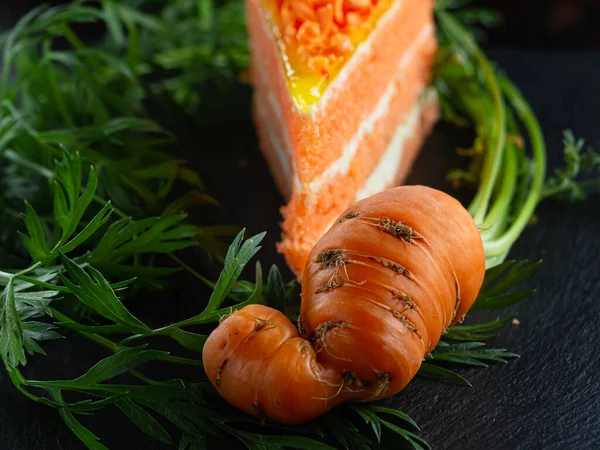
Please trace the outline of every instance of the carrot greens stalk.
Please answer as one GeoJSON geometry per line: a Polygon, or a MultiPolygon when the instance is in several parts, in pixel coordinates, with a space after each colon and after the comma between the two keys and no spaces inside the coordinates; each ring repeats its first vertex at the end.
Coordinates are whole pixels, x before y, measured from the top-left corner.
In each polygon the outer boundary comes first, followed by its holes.
{"type": "Polygon", "coordinates": [[[436,67],[436,84],[441,100],[444,119],[459,124],[467,123],[476,130],[475,142],[469,153],[473,160],[469,172],[455,171],[451,173],[454,182],[463,181],[475,186],[475,196],[467,208],[480,227],[486,255],[487,267],[491,268],[502,263],[533,217],[538,204],[547,197],[571,193],[571,199],[582,199],[590,188],[600,186],[600,178],[593,178],[594,172],[599,172],[598,155],[591,150],[583,154],[584,141],[577,141],[571,132],[565,131],[565,154],[567,169],[557,169],[557,175],[546,180],[547,160],[544,134],[533,110],[518,88],[488,60],[475,39],[475,34],[469,26],[475,24],[489,25],[494,15],[484,10],[463,8],[470,1],[439,0],[435,11],[441,46],[436,67]],[[592,173],[583,180],[578,180],[583,169],[592,173]],[[529,157],[526,152],[527,143],[531,149],[529,157]]]}
{"type": "MultiPolygon", "coordinates": [[[[516,87],[506,78],[497,74],[472,36],[460,22],[445,9],[439,8],[436,12],[442,41],[446,46],[439,63],[438,82],[442,94],[450,97],[461,96],[465,94],[464,84],[470,85],[467,92],[475,97],[460,101],[454,111],[474,122],[481,148],[476,156],[484,160],[477,176],[478,189],[469,207],[469,211],[481,228],[486,253],[487,267],[492,267],[503,262],[514,243],[525,229],[542,197],[542,190],[546,175],[546,150],[541,128],[532,110],[516,87]],[[524,152],[524,142],[515,123],[515,113],[524,125],[532,146],[534,172],[526,175],[530,178],[523,182],[525,201],[515,206],[515,199],[518,193],[518,167],[529,162],[524,152]]],[[[445,101],[453,101],[446,97],[445,101]]]]}
{"type": "Polygon", "coordinates": [[[565,166],[556,169],[554,175],[547,180],[543,189],[543,197],[548,198],[552,197],[574,201],[580,201],[585,199],[589,191],[593,188],[600,190],[600,154],[596,152],[591,148],[586,148],[584,139],[576,139],[572,131],[568,130],[564,132],[565,160],[565,166]],[[582,172],[586,177],[582,179],[582,172]]]}

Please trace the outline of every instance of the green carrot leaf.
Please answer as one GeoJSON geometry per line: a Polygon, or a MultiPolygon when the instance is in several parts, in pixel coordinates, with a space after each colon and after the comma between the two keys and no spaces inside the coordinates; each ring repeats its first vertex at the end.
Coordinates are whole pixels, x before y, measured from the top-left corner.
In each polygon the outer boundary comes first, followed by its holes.
{"type": "Polygon", "coordinates": [[[76,331],[80,331],[86,333],[97,334],[101,335],[108,334],[122,334],[130,332],[130,327],[123,325],[109,325],[99,326],[89,325],[85,325],[72,321],[69,322],[56,322],[56,325],[60,327],[65,328],[76,331]]]}
{"type": "Polygon", "coordinates": [[[0,295],[0,355],[4,361],[12,367],[26,364],[26,359],[24,350],[23,331],[21,323],[19,319],[15,298],[14,286],[12,278],[0,295]]]}
{"type": "Polygon", "coordinates": [[[505,308],[519,302],[528,297],[536,291],[533,290],[524,291],[518,292],[511,292],[512,289],[532,277],[537,270],[541,262],[534,263],[528,265],[526,261],[514,262],[516,261],[505,261],[505,262],[487,271],[482,288],[478,297],[471,309],[473,311],[483,309],[496,309],[505,308]]]}
{"type": "MultiPolygon", "coordinates": [[[[108,448],[101,444],[98,437],[78,422],[74,416],[67,407],[61,407],[59,410],[59,414],[65,423],[80,440],[91,450],[108,450],[108,448]]],[[[64,401],[60,389],[50,389],[49,391],[54,399],[58,402],[64,405],[64,401]]]]}
{"type": "Polygon", "coordinates": [[[123,398],[125,394],[116,395],[107,397],[100,400],[92,401],[94,400],[84,400],[76,403],[66,404],[70,412],[77,414],[87,414],[102,410],[107,407],[112,406],[116,404],[123,398]]]}
{"type": "Polygon", "coordinates": [[[72,260],[66,256],[61,251],[60,258],[67,273],[73,281],[71,281],[63,275],[59,276],[65,285],[82,303],[91,308],[99,314],[108,319],[118,324],[129,327],[129,329],[142,334],[148,333],[152,330],[144,324],[127,310],[115,293],[112,287],[102,275],[102,274],[92,267],[88,267],[89,274],[72,260]]]}
{"type": "Polygon", "coordinates": [[[64,245],[62,246],[61,251],[64,253],[70,253],[85,242],[109,221],[114,210],[111,205],[111,202],[107,202],[104,206],[89,223],[85,226],[83,230],[64,245]]]}
{"type": "Polygon", "coordinates": [[[496,336],[498,333],[491,333],[505,327],[513,318],[512,316],[508,317],[502,318],[497,318],[490,321],[469,325],[456,325],[450,328],[443,337],[445,339],[459,341],[481,341],[489,339],[496,336]]]}
{"type": "Polygon", "coordinates": [[[473,387],[471,383],[463,377],[457,373],[443,367],[426,362],[424,362],[419,369],[418,374],[419,376],[423,377],[437,380],[450,382],[469,387],[473,387]]]}
{"type": "Polygon", "coordinates": [[[64,389],[84,390],[111,379],[148,362],[156,360],[166,355],[166,352],[154,350],[146,350],[144,346],[122,350],[100,361],[82,376],[73,380],[43,381],[29,381],[30,385],[48,388],[57,387],[64,389]]]}
{"type": "Polygon", "coordinates": [[[379,415],[383,414],[392,416],[401,420],[407,423],[412,427],[418,431],[420,429],[415,422],[406,414],[400,411],[394,409],[373,405],[366,405],[365,409],[379,415]]]}
{"type": "Polygon", "coordinates": [[[51,324],[46,323],[42,322],[31,321],[27,321],[22,323],[23,331],[24,335],[28,337],[37,341],[50,340],[57,339],[61,339],[64,337],[56,332],[57,327],[51,324]]]}
{"type": "Polygon", "coordinates": [[[492,297],[485,297],[480,300],[473,306],[471,310],[474,311],[478,309],[500,309],[505,308],[520,302],[525,299],[529,297],[537,291],[534,290],[528,290],[530,291],[519,292],[510,294],[500,295],[492,297]]]}
{"type": "Polygon", "coordinates": [[[345,449],[356,448],[365,448],[366,446],[370,446],[371,442],[366,437],[362,436],[360,432],[351,420],[339,414],[332,412],[324,417],[322,421],[325,423],[326,433],[336,440],[340,447],[345,449]]]}
{"type": "Polygon", "coordinates": [[[506,349],[497,349],[483,348],[486,344],[479,342],[470,342],[451,344],[444,341],[440,341],[434,350],[426,358],[427,360],[442,361],[478,367],[487,367],[487,363],[491,362],[500,363],[507,363],[507,359],[518,358],[516,354],[506,351],[506,349]]]}
{"type": "Polygon", "coordinates": [[[362,417],[365,421],[365,423],[371,425],[371,426],[376,437],[378,443],[381,442],[381,437],[382,433],[381,426],[379,419],[375,413],[364,408],[358,407],[353,407],[353,410],[362,417]]]}
{"type": "Polygon", "coordinates": [[[261,233],[248,239],[242,244],[243,237],[245,230],[242,230],[237,236],[230,247],[226,257],[223,269],[207,305],[204,313],[212,313],[222,304],[247,264],[256,254],[261,248],[259,245],[267,233],[261,233]]]}
{"type": "Polygon", "coordinates": [[[108,26],[110,34],[116,45],[120,47],[125,44],[125,36],[122,28],[122,24],[119,18],[116,10],[115,3],[111,0],[103,0],[102,3],[104,13],[106,18],[106,22],[108,26]]]}
{"type": "Polygon", "coordinates": [[[182,330],[178,328],[170,329],[169,336],[176,340],[182,346],[196,352],[201,353],[208,336],[190,332],[182,330]]]}
{"type": "Polygon", "coordinates": [[[29,202],[25,201],[26,212],[22,217],[26,227],[29,236],[21,235],[21,239],[28,250],[31,256],[34,261],[43,261],[51,252],[47,243],[45,230],[38,215],[29,202]]]}
{"type": "Polygon", "coordinates": [[[280,272],[277,266],[273,265],[269,271],[268,280],[268,287],[267,304],[276,309],[280,311],[285,312],[286,308],[286,301],[285,290],[283,280],[280,272]]]}
{"type": "Polygon", "coordinates": [[[146,410],[129,399],[123,398],[117,402],[117,406],[139,429],[152,438],[158,441],[168,444],[174,444],[172,438],[162,425],[148,412],[146,410]]]}
{"type": "Polygon", "coordinates": [[[152,217],[135,221],[128,218],[121,219],[113,223],[108,229],[92,253],[91,258],[92,264],[111,262],[113,264],[135,255],[151,253],[169,253],[193,246],[195,243],[193,239],[198,228],[182,223],[186,216],[178,214],[164,217],[152,217]]]}
{"type": "Polygon", "coordinates": [[[392,423],[382,419],[380,421],[382,425],[390,430],[400,436],[408,442],[414,450],[430,450],[430,446],[424,439],[417,435],[409,431],[403,429],[392,423]]]}
{"type": "Polygon", "coordinates": [[[565,130],[563,140],[564,148],[564,166],[556,169],[553,176],[549,177],[544,185],[543,194],[544,198],[554,197],[573,202],[582,200],[586,198],[589,190],[594,187],[596,191],[600,190],[600,154],[589,148],[584,152],[586,145],[584,139],[577,139],[571,130],[565,130]]]}

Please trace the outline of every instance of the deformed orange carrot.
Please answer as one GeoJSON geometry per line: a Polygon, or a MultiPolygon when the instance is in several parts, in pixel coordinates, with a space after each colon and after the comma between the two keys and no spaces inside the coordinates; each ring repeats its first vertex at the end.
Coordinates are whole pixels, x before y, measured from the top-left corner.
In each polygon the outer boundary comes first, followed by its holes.
{"type": "Polygon", "coordinates": [[[344,213],[314,247],[303,275],[301,311],[298,330],[282,313],[262,305],[248,306],[226,318],[210,336],[203,350],[204,367],[211,382],[227,401],[252,415],[285,424],[297,424],[313,419],[344,401],[361,402],[375,400],[390,396],[402,390],[416,374],[424,358],[437,344],[444,330],[461,319],[473,304],[482,285],[485,272],[485,256],[479,231],[468,211],[454,198],[437,190],[420,186],[403,186],[386,191],[356,203],[344,213]]]}

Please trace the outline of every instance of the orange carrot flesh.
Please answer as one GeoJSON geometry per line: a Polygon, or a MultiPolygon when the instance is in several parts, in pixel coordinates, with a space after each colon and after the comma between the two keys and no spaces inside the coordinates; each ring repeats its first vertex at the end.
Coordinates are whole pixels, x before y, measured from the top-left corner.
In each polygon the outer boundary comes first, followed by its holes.
{"type": "Polygon", "coordinates": [[[204,366],[209,379],[227,401],[254,416],[286,424],[299,424],[317,417],[345,401],[363,402],[389,397],[403,389],[416,374],[424,357],[435,348],[444,330],[460,320],[473,304],[481,288],[485,272],[485,255],[479,231],[468,211],[455,199],[440,191],[421,186],[403,186],[385,191],[357,203],[346,211],[314,247],[303,275],[301,312],[299,320],[300,332],[282,313],[263,305],[250,305],[226,318],[207,340],[203,353],[204,366]]]}

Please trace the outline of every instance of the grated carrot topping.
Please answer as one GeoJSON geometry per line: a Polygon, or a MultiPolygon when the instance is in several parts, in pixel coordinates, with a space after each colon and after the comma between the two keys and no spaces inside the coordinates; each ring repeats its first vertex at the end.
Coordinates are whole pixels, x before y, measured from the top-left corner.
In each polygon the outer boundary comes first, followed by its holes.
{"type": "Polygon", "coordinates": [[[347,56],[355,49],[348,34],[366,22],[379,0],[277,0],[278,12],[283,32],[283,36],[287,44],[295,45],[301,63],[315,73],[325,76],[329,76],[333,65],[347,56]]]}

